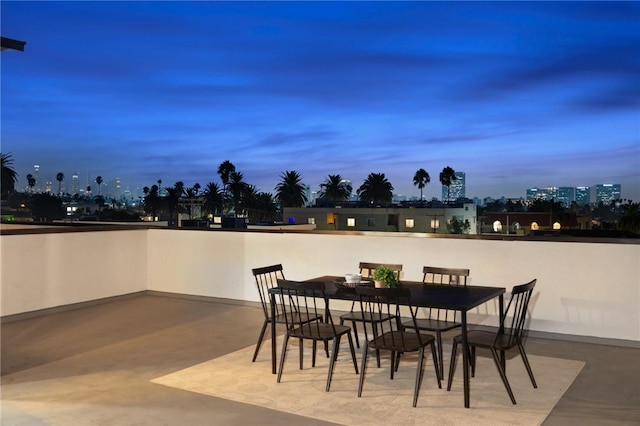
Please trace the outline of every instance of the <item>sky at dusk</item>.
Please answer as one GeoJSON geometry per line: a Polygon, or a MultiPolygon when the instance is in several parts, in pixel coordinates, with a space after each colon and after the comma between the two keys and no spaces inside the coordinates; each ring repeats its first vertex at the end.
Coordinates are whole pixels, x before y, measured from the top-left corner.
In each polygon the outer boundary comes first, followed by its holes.
{"type": "Polygon", "coordinates": [[[80,174],[81,188],[100,174],[106,183],[118,176],[133,191],[162,179],[164,185],[221,182],[216,168],[227,159],[260,191],[273,193],[283,171],[296,170],[313,191],[332,173],[351,180],[355,191],[370,173],[384,173],[400,195],[420,196],[412,181],[415,171],[423,167],[432,177],[424,192],[426,198],[442,196],[438,175],[445,165],[466,173],[467,197],[525,197],[526,188],[552,186],[594,186],[600,183],[621,183],[623,198],[640,200],[640,4],[635,2],[192,2],[36,2],[0,2],[2,36],[27,41],[24,52],[6,50],[1,53],[1,152],[12,154],[21,189],[36,163],[40,165],[40,177],[55,181],[56,172],[64,172],[67,189],[74,171],[80,174]]]}

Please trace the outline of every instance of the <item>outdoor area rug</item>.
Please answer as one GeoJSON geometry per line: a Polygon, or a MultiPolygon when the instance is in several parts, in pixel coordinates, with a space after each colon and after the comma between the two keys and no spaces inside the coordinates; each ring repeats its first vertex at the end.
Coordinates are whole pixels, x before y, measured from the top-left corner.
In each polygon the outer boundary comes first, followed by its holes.
{"type": "MultiPolygon", "coordinates": [[[[328,359],[319,344],[316,368],[311,368],[311,347],[305,347],[304,370],[299,369],[297,340],[290,343],[281,383],[276,383],[276,375],[271,374],[270,342],[265,340],[257,361],[251,362],[254,346],[249,347],[152,380],[153,383],[345,425],[526,425],[541,424],[584,366],[585,362],[528,355],[539,389],[533,388],[519,354],[507,359],[507,374],[518,404],[512,405],[491,357],[479,349],[475,378],[471,378],[471,408],[464,409],[461,368],[457,368],[451,392],[446,392],[446,379],[442,383],[442,389],[438,389],[430,350],[416,409],[412,407],[413,392],[417,361],[417,354],[405,354],[393,381],[389,377],[390,358],[383,356],[381,368],[377,368],[374,353],[369,357],[362,397],[357,397],[358,377],[355,373],[346,342],[342,343],[338,360],[336,364],[330,392],[325,392],[328,369],[328,359]]],[[[451,347],[445,345],[445,377],[448,371],[451,347]]],[[[360,350],[356,349],[357,361],[360,369],[360,350]]],[[[462,358],[459,354],[457,366],[461,366],[462,358]]]]}

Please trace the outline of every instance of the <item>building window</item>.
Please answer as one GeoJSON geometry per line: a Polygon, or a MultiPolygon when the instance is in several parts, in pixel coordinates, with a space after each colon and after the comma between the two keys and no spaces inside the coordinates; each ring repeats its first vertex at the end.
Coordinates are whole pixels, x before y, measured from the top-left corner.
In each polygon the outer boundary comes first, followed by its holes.
{"type": "Polygon", "coordinates": [[[406,218],[405,223],[406,228],[414,228],[414,219],[407,219],[406,218]]]}
{"type": "Polygon", "coordinates": [[[375,225],[375,219],[373,218],[368,218],[367,221],[367,226],[370,227],[374,227],[375,225]]]}
{"type": "Polygon", "coordinates": [[[559,222],[555,222],[553,225],[553,229],[556,230],[560,230],[561,228],[561,224],[559,222]]]}
{"type": "Polygon", "coordinates": [[[327,224],[333,225],[334,223],[335,225],[336,216],[334,213],[327,213],[327,218],[326,216],[327,224]]]}
{"type": "Polygon", "coordinates": [[[311,217],[307,219],[309,225],[310,224],[315,225],[316,221],[315,223],[315,218],[311,217]]]}
{"type": "Polygon", "coordinates": [[[498,220],[497,220],[493,222],[493,231],[496,232],[502,232],[502,225],[500,221],[498,220]]]}
{"type": "Polygon", "coordinates": [[[531,225],[531,230],[538,230],[539,228],[539,224],[538,226],[537,222],[532,222],[531,225]]]}
{"type": "Polygon", "coordinates": [[[347,218],[347,226],[350,227],[355,227],[355,223],[356,224],[355,218],[347,218]]]}

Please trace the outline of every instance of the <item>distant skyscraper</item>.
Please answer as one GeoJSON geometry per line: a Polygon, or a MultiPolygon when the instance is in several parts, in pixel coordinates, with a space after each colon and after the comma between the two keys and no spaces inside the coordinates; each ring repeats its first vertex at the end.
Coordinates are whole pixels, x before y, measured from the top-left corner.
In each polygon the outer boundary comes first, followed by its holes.
{"type": "Polygon", "coordinates": [[[558,188],[554,187],[537,188],[533,188],[527,189],[526,195],[526,201],[530,202],[537,199],[545,201],[549,201],[553,199],[558,199],[558,188]]]}
{"type": "Polygon", "coordinates": [[[621,199],[621,184],[597,184],[596,187],[596,203],[600,203],[601,201],[605,204],[609,204],[612,200],[621,199]]]}
{"type": "Polygon", "coordinates": [[[47,193],[51,193],[52,191],[52,186],[53,184],[51,179],[47,179],[45,183],[45,192],[47,193]]]}
{"type": "Polygon", "coordinates": [[[466,176],[465,172],[455,172],[456,179],[452,181],[450,187],[448,188],[442,184],[442,200],[446,202],[451,201],[455,201],[461,198],[465,198],[466,188],[466,176]]]}
{"type": "Polygon", "coordinates": [[[576,201],[578,205],[587,205],[591,203],[591,193],[590,195],[591,188],[587,186],[582,186],[580,187],[576,187],[575,198],[576,201]]]}
{"type": "Polygon", "coordinates": [[[559,187],[557,192],[557,196],[556,201],[560,202],[564,207],[569,207],[573,201],[575,201],[575,187],[559,187]]]}
{"type": "Polygon", "coordinates": [[[34,172],[33,177],[35,180],[34,190],[37,192],[42,192],[42,185],[39,176],[40,165],[34,165],[34,172]]]}
{"type": "Polygon", "coordinates": [[[71,185],[71,195],[74,195],[79,194],[80,187],[79,186],[79,175],[76,171],[72,174],[71,185]]]}

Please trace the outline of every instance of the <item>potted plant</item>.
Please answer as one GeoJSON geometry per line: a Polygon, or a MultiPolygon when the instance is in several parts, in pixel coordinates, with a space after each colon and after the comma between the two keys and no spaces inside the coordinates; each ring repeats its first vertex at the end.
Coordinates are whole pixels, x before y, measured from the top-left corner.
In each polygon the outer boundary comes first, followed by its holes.
{"type": "Polygon", "coordinates": [[[393,270],[385,266],[378,266],[374,271],[372,277],[375,283],[375,287],[383,287],[392,288],[397,286],[398,282],[396,271],[393,270]]]}

